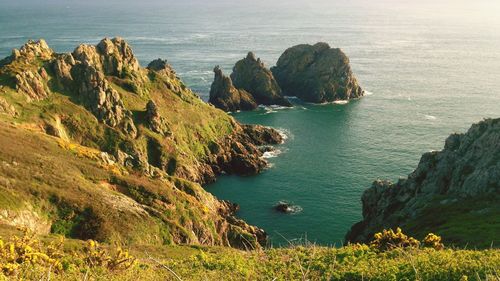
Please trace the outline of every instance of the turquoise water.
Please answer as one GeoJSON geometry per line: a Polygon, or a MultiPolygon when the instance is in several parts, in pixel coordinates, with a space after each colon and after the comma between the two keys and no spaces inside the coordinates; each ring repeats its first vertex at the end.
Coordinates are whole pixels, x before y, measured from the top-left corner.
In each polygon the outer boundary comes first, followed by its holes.
{"type": "Polygon", "coordinates": [[[284,49],[295,44],[325,41],[344,50],[350,58],[353,69],[363,87],[373,94],[345,105],[311,105],[298,102],[294,109],[240,113],[233,115],[242,122],[264,124],[283,129],[289,136],[287,142],[279,147],[282,152],[278,157],[269,159],[273,166],[259,176],[246,178],[227,176],[206,188],[218,197],[240,203],[240,217],[267,230],[276,246],[285,242],[281,235],[288,239],[305,238],[318,243],[339,245],[349,227],[361,217],[360,194],[377,178],[397,179],[411,172],[423,152],[442,148],[444,139],[452,132],[465,130],[473,123],[487,117],[500,117],[500,8],[500,4],[488,0],[474,1],[395,1],[192,1],[143,1],[139,4],[128,1],[15,1],[0,0],[0,57],[5,56],[29,39],[45,38],[57,52],[70,51],[81,42],[96,44],[102,37],[119,35],[130,42],[142,65],[158,57],[166,58],[190,87],[207,100],[214,65],[221,65],[227,74],[235,62],[251,50],[272,66],[284,49]],[[301,212],[291,215],[278,214],[271,207],[281,200],[291,201],[302,208],[301,212]]]}

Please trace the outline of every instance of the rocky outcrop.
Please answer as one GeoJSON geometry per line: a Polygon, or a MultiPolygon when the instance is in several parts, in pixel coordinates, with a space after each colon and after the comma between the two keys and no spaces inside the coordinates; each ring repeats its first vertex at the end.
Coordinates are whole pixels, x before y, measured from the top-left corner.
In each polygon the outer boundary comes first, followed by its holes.
{"type": "Polygon", "coordinates": [[[136,93],[140,94],[144,94],[144,86],[147,79],[141,70],[139,63],[127,42],[121,38],[117,37],[112,39],[106,38],[100,41],[97,46],[83,45],[78,46],[74,51],[72,55],[76,60],[84,62],[85,61],[90,65],[94,66],[97,70],[105,75],[116,77],[120,79],[124,79],[124,81],[120,81],[123,85],[129,88],[136,93]]]}
{"type": "Polygon", "coordinates": [[[60,88],[63,89],[67,88],[73,82],[73,78],[71,74],[71,69],[76,63],[75,59],[73,58],[72,54],[67,53],[58,55],[53,63],[53,70],[57,81],[60,88]]]}
{"type": "Polygon", "coordinates": [[[353,74],[350,66],[348,57],[339,48],[332,48],[326,43],[318,43],[314,45],[301,44],[287,49],[280,57],[276,66],[271,69],[276,80],[286,96],[295,96],[305,101],[317,103],[330,102],[340,100],[347,100],[361,97],[364,93],[353,74]]]}
{"type": "Polygon", "coordinates": [[[37,41],[30,40],[18,50],[14,49],[12,52],[11,61],[20,60],[27,62],[33,62],[37,58],[44,60],[52,59],[51,58],[54,52],[49,47],[45,40],[41,39],[37,41]]]}
{"type": "Polygon", "coordinates": [[[256,59],[255,55],[250,51],[246,57],[236,63],[230,76],[234,85],[237,89],[244,90],[251,94],[257,104],[272,105],[291,106],[291,103],[287,99],[283,97],[282,92],[271,71],[265,67],[264,63],[260,59],[256,59]]]}
{"type": "Polygon", "coordinates": [[[221,69],[217,65],[214,69],[214,73],[215,75],[214,80],[211,86],[209,102],[216,107],[229,112],[234,112],[240,110],[252,110],[257,108],[257,104],[252,95],[246,91],[237,89],[234,87],[231,79],[223,74],[221,69]]]}
{"type": "Polygon", "coordinates": [[[27,97],[28,101],[37,101],[42,100],[49,96],[50,91],[46,84],[47,82],[47,73],[43,67],[37,71],[27,70],[19,72],[15,77],[16,81],[16,88],[19,93],[23,94],[27,97]]]}
{"type": "MultiPolygon", "coordinates": [[[[377,232],[384,228],[393,228],[418,220],[421,214],[437,200],[440,205],[439,209],[443,210],[450,201],[460,205],[477,198],[494,197],[500,195],[500,119],[488,119],[472,126],[466,134],[454,134],[447,138],[443,151],[430,152],[423,155],[416,170],[405,179],[401,179],[395,184],[388,181],[376,180],[372,186],[364,192],[362,197],[363,209],[363,221],[354,225],[345,239],[352,242],[367,241],[377,232]]],[[[488,207],[480,203],[479,209],[483,209],[488,207]]]]}
{"type": "Polygon", "coordinates": [[[164,135],[170,135],[171,133],[168,127],[168,125],[166,121],[160,114],[158,110],[158,108],[155,102],[151,100],[147,103],[146,108],[146,123],[151,130],[157,133],[164,135]]]}
{"type": "Polygon", "coordinates": [[[75,78],[76,88],[82,100],[83,104],[87,106],[92,113],[101,121],[112,127],[122,125],[124,131],[134,137],[137,131],[131,117],[131,113],[125,108],[117,91],[110,86],[103,73],[99,71],[92,65],[85,61],[72,68],[71,75],[75,78]]]}

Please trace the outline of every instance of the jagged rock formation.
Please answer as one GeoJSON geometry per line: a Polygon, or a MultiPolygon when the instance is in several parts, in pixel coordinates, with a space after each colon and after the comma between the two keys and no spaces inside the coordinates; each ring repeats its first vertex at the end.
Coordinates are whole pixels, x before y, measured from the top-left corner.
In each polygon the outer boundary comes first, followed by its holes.
{"type": "Polygon", "coordinates": [[[29,101],[34,101],[42,100],[49,96],[50,92],[46,84],[47,82],[47,74],[44,68],[40,68],[38,71],[34,71],[30,70],[22,71],[15,76],[16,80],[16,87],[19,92],[25,94],[29,101]]]}
{"type": "Polygon", "coordinates": [[[286,96],[295,96],[305,101],[317,103],[328,102],[339,100],[347,100],[361,97],[364,93],[353,74],[349,64],[349,59],[339,48],[332,48],[326,43],[318,43],[314,45],[301,44],[287,49],[280,57],[276,65],[271,70],[276,80],[286,96]]]}
{"type": "Polygon", "coordinates": [[[209,102],[216,107],[221,109],[225,111],[234,112],[240,110],[252,110],[257,108],[257,104],[252,95],[246,91],[237,89],[234,87],[231,78],[223,74],[221,69],[217,65],[214,69],[214,73],[215,75],[214,80],[211,86],[209,102]]]}
{"type": "Polygon", "coordinates": [[[272,72],[268,69],[265,66],[261,60],[255,57],[254,53],[250,52],[246,57],[236,63],[230,76],[235,87],[246,91],[251,94],[257,104],[291,106],[291,104],[287,99],[283,97],[281,89],[274,78],[272,72]]]}
{"type": "MultiPolygon", "coordinates": [[[[423,155],[417,168],[407,179],[401,179],[395,184],[388,181],[377,180],[362,196],[363,210],[363,221],[354,225],[346,236],[346,240],[354,242],[369,240],[374,233],[386,228],[408,225],[407,231],[419,233],[419,230],[430,226],[433,232],[439,231],[440,223],[445,224],[454,217],[446,217],[447,209],[451,207],[459,207],[461,211],[452,215],[456,216],[462,213],[479,214],[475,219],[476,223],[488,216],[495,217],[495,212],[498,212],[498,200],[500,193],[500,119],[488,119],[472,126],[466,134],[454,134],[447,138],[443,151],[430,152],[423,155]],[[435,225],[429,218],[442,216],[442,222],[435,225]],[[429,217],[423,217],[427,212],[429,217]]],[[[450,233],[460,232],[460,225],[445,226],[450,233]]],[[[493,221],[488,221],[488,225],[495,227],[493,221]]],[[[484,241],[488,246],[492,241],[484,241]]],[[[474,228],[473,224],[465,227],[474,228]]],[[[457,240],[452,242],[465,242],[457,240]]],[[[498,219],[496,223],[498,229],[498,219]]],[[[480,235],[481,229],[478,229],[480,235]]]]}
{"type": "MultiPolygon", "coordinates": [[[[231,203],[219,201],[204,191],[199,184],[213,182],[220,173],[247,175],[256,174],[267,166],[259,146],[281,143],[283,138],[276,130],[260,126],[241,125],[228,115],[208,105],[181,82],[168,62],[160,59],[151,62],[147,69],[141,68],[127,43],[119,38],[102,40],[97,46],[80,45],[72,53],[62,54],[54,53],[43,40],[36,42],[31,41],[7,58],[0,61],[0,121],[2,125],[15,124],[11,129],[2,131],[10,141],[16,138],[16,142],[5,142],[0,152],[2,159],[27,158],[15,160],[44,177],[42,191],[32,192],[28,174],[18,175],[20,185],[15,185],[21,198],[31,198],[29,194],[47,194],[41,199],[51,212],[57,213],[57,208],[72,208],[72,223],[84,223],[85,230],[78,229],[64,234],[83,239],[93,238],[103,240],[120,237],[127,241],[138,239],[146,228],[145,239],[163,243],[190,243],[212,245],[229,245],[241,248],[254,248],[265,242],[265,232],[236,218],[234,214],[237,208],[231,203]],[[36,164],[32,167],[29,158],[39,146],[41,142],[45,150],[37,152],[47,165],[36,164]],[[30,127],[52,137],[46,139],[23,129],[30,127]],[[27,146],[26,153],[10,155],[22,145],[27,146]],[[59,180],[53,180],[51,175],[58,175],[59,180]]],[[[1,177],[13,171],[2,173],[0,164],[0,182],[14,182],[1,177]]],[[[59,228],[56,221],[50,222],[52,231],[59,228]]],[[[5,193],[0,184],[0,197],[5,193]]]]}

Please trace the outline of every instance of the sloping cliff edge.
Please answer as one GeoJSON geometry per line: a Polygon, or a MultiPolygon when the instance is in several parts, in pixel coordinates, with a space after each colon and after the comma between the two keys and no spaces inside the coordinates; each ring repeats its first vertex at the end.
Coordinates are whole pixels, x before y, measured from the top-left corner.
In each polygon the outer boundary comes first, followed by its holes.
{"type": "Polygon", "coordinates": [[[431,231],[442,236],[447,244],[462,246],[466,245],[485,248],[499,244],[498,234],[500,230],[500,119],[488,119],[473,125],[465,134],[452,134],[446,140],[443,150],[430,152],[423,155],[415,171],[406,178],[394,183],[384,180],[378,180],[362,194],[363,220],[353,226],[346,236],[346,240],[352,242],[365,242],[371,239],[375,233],[381,230],[400,226],[411,235],[420,237],[431,231]]]}

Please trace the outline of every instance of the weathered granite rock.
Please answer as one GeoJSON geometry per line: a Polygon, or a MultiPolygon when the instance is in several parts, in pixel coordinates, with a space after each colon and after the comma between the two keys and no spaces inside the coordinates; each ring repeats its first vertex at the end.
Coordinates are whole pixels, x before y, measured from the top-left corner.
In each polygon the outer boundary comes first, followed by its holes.
{"type": "Polygon", "coordinates": [[[94,66],[97,70],[103,72],[103,74],[121,79],[125,79],[125,81],[120,81],[122,85],[129,88],[136,93],[140,94],[144,94],[144,85],[147,79],[147,78],[142,72],[139,63],[127,42],[121,38],[117,37],[112,39],[106,38],[100,41],[97,46],[85,45],[81,45],[76,48],[72,54],[75,60],[80,61],[85,61],[90,65],[94,66]]]}
{"type": "Polygon", "coordinates": [[[98,120],[103,122],[112,127],[115,127],[121,125],[125,132],[133,137],[137,134],[137,130],[131,118],[131,112],[125,108],[118,92],[110,86],[103,73],[97,70],[93,65],[90,65],[85,61],[72,68],[71,75],[75,79],[76,87],[84,105],[96,116],[98,120]]]}
{"type": "Polygon", "coordinates": [[[467,202],[476,198],[498,196],[500,192],[500,119],[488,119],[472,126],[466,134],[453,134],[447,139],[443,150],[430,152],[423,155],[415,171],[409,175],[407,179],[401,179],[395,184],[388,181],[377,180],[373,183],[372,187],[366,190],[362,196],[363,210],[363,221],[353,225],[345,240],[353,242],[365,242],[373,237],[374,233],[384,228],[392,228],[403,225],[418,218],[425,209],[437,199],[456,202],[467,202]]]}
{"type": "Polygon", "coordinates": [[[364,93],[353,74],[350,66],[348,57],[339,48],[332,48],[326,43],[318,43],[314,45],[301,44],[287,49],[280,57],[276,66],[271,69],[276,80],[286,96],[295,96],[305,101],[317,103],[330,102],[338,100],[347,100],[361,97],[364,93]]]}
{"type": "Polygon", "coordinates": [[[42,59],[43,60],[47,60],[51,58],[54,52],[49,47],[45,40],[41,39],[37,41],[30,40],[18,50],[14,49],[12,52],[12,60],[17,60],[21,59],[27,61],[31,61],[36,58],[42,59]]]}
{"type": "Polygon", "coordinates": [[[240,110],[253,110],[258,106],[251,94],[244,90],[239,90],[234,87],[231,79],[223,74],[221,69],[217,65],[214,69],[214,73],[215,75],[214,80],[211,86],[209,102],[216,107],[226,111],[232,112],[240,110]]]}
{"type": "Polygon", "coordinates": [[[291,106],[291,104],[282,94],[282,92],[271,71],[265,67],[264,63],[260,59],[256,59],[255,54],[250,51],[246,57],[236,63],[230,76],[235,87],[235,88],[244,90],[251,94],[257,104],[272,105],[291,106]]]}
{"type": "Polygon", "coordinates": [[[158,111],[158,108],[156,104],[153,100],[151,100],[147,103],[146,108],[146,123],[151,130],[157,133],[164,135],[169,135],[171,134],[166,121],[160,114],[158,111]]]}
{"type": "Polygon", "coordinates": [[[27,96],[28,101],[38,101],[44,99],[50,95],[50,89],[46,86],[47,80],[47,73],[43,67],[38,70],[39,71],[25,70],[20,72],[15,76],[16,84],[16,88],[18,92],[23,94],[27,96]]]}
{"type": "Polygon", "coordinates": [[[76,64],[75,60],[71,54],[65,53],[66,54],[57,55],[55,60],[53,63],[53,68],[56,80],[57,80],[59,87],[64,88],[62,89],[69,87],[73,81],[73,76],[72,78],[71,71],[72,67],[76,64]]]}

